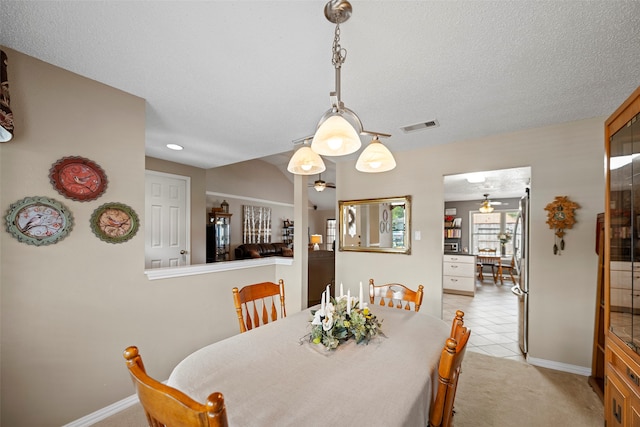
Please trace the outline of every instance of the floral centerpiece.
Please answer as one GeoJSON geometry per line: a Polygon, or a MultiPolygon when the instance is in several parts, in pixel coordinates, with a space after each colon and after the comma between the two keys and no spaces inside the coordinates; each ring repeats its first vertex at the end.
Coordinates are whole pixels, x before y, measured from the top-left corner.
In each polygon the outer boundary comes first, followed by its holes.
{"type": "Polygon", "coordinates": [[[512,236],[511,235],[510,233],[506,232],[502,233],[500,233],[497,235],[498,239],[502,245],[503,245],[510,241],[512,236]]]}
{"type": "Polygon", "coordinates": [[[497,237],[500,242],[501,248],[500,246],[501,251],[501,255],[506,255],[505,244],[511,240],[511,234],[507,232],[502,232],[504,233],[498,233],[497,237]]]}
{"type": "Polygon", "coordinates": [[[354,339],[358,343],[367,343],[374,337],[378,335],[384,336],[380,328],[382,321],[377,319],[365,304],[347,295],[343,295],[336,298],[330,298],[328,293],[323,293],[321,308],[312,312],[313,316],[311,322],[312,330],[309,336],[310,341],[316,344],[322,344],[328,349],[332,350],[350,339],[354,339]],[[362,303],[363,308],[359,308],[362,303]]]}

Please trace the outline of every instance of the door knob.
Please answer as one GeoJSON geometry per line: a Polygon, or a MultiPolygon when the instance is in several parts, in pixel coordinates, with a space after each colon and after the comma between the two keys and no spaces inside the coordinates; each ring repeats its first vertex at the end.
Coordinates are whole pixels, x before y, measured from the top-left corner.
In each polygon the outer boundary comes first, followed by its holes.
{"type": "Polygon", "coordinates": [[[180,253],[182,255],[186,254],[188,252],[185,250],[181,250],[180,253]]]}

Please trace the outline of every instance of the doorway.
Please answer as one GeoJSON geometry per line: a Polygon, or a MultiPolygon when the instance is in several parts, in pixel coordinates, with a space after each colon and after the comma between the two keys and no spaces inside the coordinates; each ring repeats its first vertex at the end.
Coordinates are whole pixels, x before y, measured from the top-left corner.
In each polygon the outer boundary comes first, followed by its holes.
{"type": "Polygon", "coordinates": [[[145,268],[176,267],[190,264],[190,178],[161,172],[146,170],[145,175],[145,268]]]}
{"type": "MultiPolygon", "coordinates": [[[[521,253],[523,238],[523,228],[515,226],[522,202],[531,186],[531,167],[516,168],[444,176],[444,221],[445,227],[444,248],[456,248],[457,254],[475,256],[480,249],[493,250],[500,261],[500,266],[510,264],[521,253]],[[453,225],[455,220],[459,229],[456,233],[449,232],[449,237],[455,236],[457,240],[454,245],[452,239],[447,237],[446,224],[453,225]]],[[[465,312],[465,323],[474,329],[474,337],[470,341],[469,350],[494,356],[524,360],[522,347],[526,348],[527,334],[522,335],[519,330],[523,319],[526,323],[528,307],[519,304],[521,299],[511,290],[520,284],[520,277],[527,277],[526,272],[516,267],[513,280],[504,267],[500,276],[493,276],[494,267],[485,267],[483,276],[477,269],[474,278],[475,286],[473,296],[453,294],[443,288],[443,315],[448,319],[457,307],[465,312]]],[[[526,265],[522,262],[522,269],[526,269],[526,265]]]]}

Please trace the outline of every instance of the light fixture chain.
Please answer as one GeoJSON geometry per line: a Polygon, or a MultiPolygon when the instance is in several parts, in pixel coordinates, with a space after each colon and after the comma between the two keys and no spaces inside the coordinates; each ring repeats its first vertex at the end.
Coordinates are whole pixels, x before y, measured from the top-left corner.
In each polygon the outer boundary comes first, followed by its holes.
{"type": "Polygon", "coordinates": [[[339,24],[336,24],[333,46],[332,47],[332,63],[336,69],[341,67],[346,59],[347,52],[345,48],[341,48],[340,43],[340,28],[339,24]]]}

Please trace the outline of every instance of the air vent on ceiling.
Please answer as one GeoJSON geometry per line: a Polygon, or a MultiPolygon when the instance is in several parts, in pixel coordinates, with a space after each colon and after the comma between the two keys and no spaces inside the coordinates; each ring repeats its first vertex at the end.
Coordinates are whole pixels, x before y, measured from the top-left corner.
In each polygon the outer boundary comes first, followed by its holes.
{"type": "Polygon", "coordinates": [[[407,133],[436,127],[440,126],[437,120],[430,120],[432,121],[428,121],[416,124],[401,127],[401,130],[407,133]]]}

